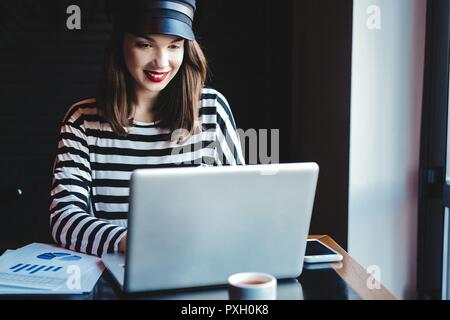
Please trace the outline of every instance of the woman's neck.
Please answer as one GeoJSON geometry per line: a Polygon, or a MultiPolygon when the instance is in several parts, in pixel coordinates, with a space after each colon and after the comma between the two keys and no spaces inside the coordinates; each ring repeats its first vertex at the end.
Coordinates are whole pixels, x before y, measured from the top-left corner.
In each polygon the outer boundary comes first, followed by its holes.
{"type": "Polygon", "coordinates": [[[135,100],[134,98],[135,109],[134,120],[141,122],[150,123],[155,122],[154,105],[155,107],[156,100],[159,93],[148,92],[142,92],[136,91],[135,100]]]}

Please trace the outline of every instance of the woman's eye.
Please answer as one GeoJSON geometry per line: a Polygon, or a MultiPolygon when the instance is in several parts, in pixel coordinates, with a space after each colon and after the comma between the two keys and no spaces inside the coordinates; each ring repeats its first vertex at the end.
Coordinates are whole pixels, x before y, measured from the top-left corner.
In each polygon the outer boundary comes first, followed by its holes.
{"type": "Polygon", "coordinates": [[[179,49],[182,47],[179,45],[172,45],[168,48],[173,49],[179,49]]]}
{"type": "Polygon", "coordinates": [[[137,43],[137,47],[142,48],[151,48],[151,45],[147,43],[139,42],[141,43],[137,43]]]}

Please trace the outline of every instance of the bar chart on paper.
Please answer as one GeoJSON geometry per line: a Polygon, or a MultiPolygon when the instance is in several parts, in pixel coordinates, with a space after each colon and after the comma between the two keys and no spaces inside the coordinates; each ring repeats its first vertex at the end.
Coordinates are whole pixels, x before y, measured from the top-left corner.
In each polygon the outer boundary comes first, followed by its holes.
{"type": "MultiPolygon", "coordinates": [[[[23,273],[32,275],[41,273],[40,274],[44,276],[48,276],[55,275],[56,272],[61,271],[64,267],[50,264],[43,264],[21,263],[17,263],[9,268],[10,271],[17,274],[23,274],[23,273]]],[[[73,261],[78,261],[82,259],[80,256],[66,253],[58,252],[49,252],[38,255],[36,258],[40,260],[49,261],[60,261],[64,262],[73,261]]]]}
{"type": "MultiPolygon", "coordinates": [[[[29,250],[28,254],[26,250],[21,254],[16,254],[14,259],[10,260],[6,259],[9,263],[8,268],[0,268],[0,281],[0,285],[8,286],[21,287],[40,289],[54,290],[59,288],[65,284],[67,280],[67,267],[82,261],[82,257],[80,255],[59,251],[40,251],[29,250]]],[[[21,252],[17,249],[16,253],[21,252]]]]}
{"type": "Polygon", "coordinates": [[[51,273],[56,272],[62,269],[64,267],[58,266],[47,265],[29,264],[19,263],[14,266],[10,267],[10,270],[15,273],[19,273],[19,272],[31,274],[42,273],[47,273],[47,275],[51,275],[51,273]]]}
{"type": "Polygon", "coordinates": [[[34,243],[15,250],[7,250],[4,254],[0,256],[0,296],[6,294],[50,294],[56,292],[66,294],[74,294],[92,291],[95,284],[103,272],[104,268],[100,258],[68,250],[54,245],[34,243]]]}

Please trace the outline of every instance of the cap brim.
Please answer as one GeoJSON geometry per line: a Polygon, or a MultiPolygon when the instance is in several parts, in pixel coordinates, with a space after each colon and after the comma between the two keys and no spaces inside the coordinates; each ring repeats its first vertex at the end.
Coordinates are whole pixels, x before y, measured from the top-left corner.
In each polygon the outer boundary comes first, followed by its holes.
{"type": "Polygon", "coordinates": [[[145,34],[158,34],[167,35],[178,36],[187,40],[195,41],[195,36],[192,30],[191,26],[181,21],[164,17],[166,18],[153,18],[145,20],[144,24],[131,26],[128,31],[132,33],[142,35],[145,34]]]}

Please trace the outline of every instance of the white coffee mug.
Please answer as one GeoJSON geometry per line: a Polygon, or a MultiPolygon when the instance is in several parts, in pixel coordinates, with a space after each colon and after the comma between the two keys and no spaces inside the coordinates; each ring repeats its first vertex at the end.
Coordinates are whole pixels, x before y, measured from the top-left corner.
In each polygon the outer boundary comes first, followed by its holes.
{"type": "Polygon", "coordinates": [[[229,296],[230,300],[275,300],[277,291],[277,281],[275,277],[269,274],[256,272],[248,272],[246,273],[239,273],[231,275],[228,279],[229,289],[229,296]]]}

